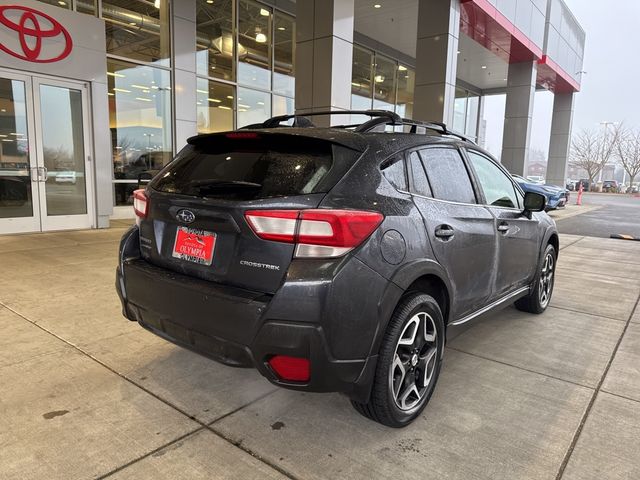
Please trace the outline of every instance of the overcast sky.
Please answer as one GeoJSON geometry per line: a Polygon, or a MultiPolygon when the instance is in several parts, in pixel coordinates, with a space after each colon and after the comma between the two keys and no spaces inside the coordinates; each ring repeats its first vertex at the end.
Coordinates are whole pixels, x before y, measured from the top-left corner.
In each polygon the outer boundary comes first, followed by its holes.
{"type": "MultiPolygon", "coordinates": [[[[581,90],[576,96],[573,132],[583,128],[604,128],[598,124],[603,121],[624,122],[628,125],[640,127],[640,102],[638,95],[640,80],[640,28],[638,24],[640,17],[640,0],[623,0],[612,2],[585,0],[564,0],[586,32],[585,56],[583,69],[587,72],[583,77],[581,90]]],[[[532,147],[548,152],[553,95],[548,92],[536,93],[532,132],[532,147]]],[[[487,148],[496,155],[500,154],[504,113],[504,96],[488,98],[485,110],[485,118],[487,122],[487,148]]]]}

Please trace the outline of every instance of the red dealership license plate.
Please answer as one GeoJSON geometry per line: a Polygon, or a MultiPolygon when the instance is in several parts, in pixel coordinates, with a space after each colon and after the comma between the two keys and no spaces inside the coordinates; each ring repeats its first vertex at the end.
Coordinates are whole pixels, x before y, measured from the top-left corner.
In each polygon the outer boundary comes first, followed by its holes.
{"type": "Polygon", "coordinates": [[[172,257],[208,266],[212,264],[213,254],[216,241],[216,235],[211,232],[180,226],[177,230],[172,257]]]}

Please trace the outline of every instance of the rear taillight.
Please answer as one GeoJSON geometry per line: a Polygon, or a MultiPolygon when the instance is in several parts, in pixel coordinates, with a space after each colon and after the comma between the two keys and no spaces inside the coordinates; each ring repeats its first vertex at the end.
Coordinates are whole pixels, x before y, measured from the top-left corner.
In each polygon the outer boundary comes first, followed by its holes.
{"type": "Polygon", "coordinates": [[[146,218],[148,211],[149,205],[149,201],[144,189],[138,189],[133,192],[133,206],[136,216],[142,219],[146,218]]]}
{"type": "Polygon", "coordinates": [[[277,355],[272,357],[268,360],[268,364],[280,379],[288,381],[301,382],[307,382],[310,378],[310,363],[309,359],[298,357],[294,357],[281,355],[277,355]]]}
{"type": "Polygon", "coordinates": [[[248,223],[259,238],[267,240],[296,244],[295,257],[340,257],[361,244],[380,224],[384,217],[379,212],[316,209],[317,210],[262,210],[246,211],[245,216],[248,223]]]}

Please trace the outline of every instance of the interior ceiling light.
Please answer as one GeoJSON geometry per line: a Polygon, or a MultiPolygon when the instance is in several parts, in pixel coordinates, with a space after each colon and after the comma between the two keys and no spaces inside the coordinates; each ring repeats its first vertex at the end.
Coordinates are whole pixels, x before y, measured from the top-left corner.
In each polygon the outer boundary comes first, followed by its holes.
{"type": "Polygon", "coordinates": [[[256,34],[255,39],[257,43],[265,43],[267,42],[267,38],[265,34],[261,32],[261,30],[260,29],[256,29],[256,34]]]}
{"type": "Polygon", "coordinates": [[[260,11],[260,15],[263,16],[268,17],[270,14],[271,13],[267,10],[263,8],[261,8],[260,11]]]}
{"type": "Polygon", "coordinates": [[[377,75],[374,77],[374,81],[377,83],[381,83],[385,81],[385,77],[382,75],[377,75]]]}
{"type": "Polygon", "coordinates": [[[399,71],[406,71],[407,69],[408,68],[402,65],[399,65],[398,68],[399,71]]]}
{"type": "Polygon", "coordinates": [[[483,69],[487,69],[487,66],[486,65],[482,65],[481,69],[482,68],[483,69]]]}
{"type": "Polygon", "coordinates": [[[374,4],[373,7],[377,9],[381,8],[381,5],[379,4],[374,4]]]}
{"type": "Polygon", "coordinates": [[[286,28],[281,26],[281,27],[276,28],[280,31],[285,31],[286,29],[286,28]]]}
{"type": "Polygon", "coordinates": [[[207,2],[205,3],[212,4],[214,3],[214,0],[207,0],[207,2]]]}
{"type": "Polygon", "coordinates": [[[155,0],[154,3],[154,7],[159,9],[161,4],[161,0],[155,0]]]}

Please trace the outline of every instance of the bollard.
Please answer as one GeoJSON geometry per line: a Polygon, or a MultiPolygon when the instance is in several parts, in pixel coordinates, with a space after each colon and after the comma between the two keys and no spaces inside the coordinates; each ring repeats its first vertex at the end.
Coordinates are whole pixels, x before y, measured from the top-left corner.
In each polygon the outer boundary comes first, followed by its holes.
{"type": "Polygon", "coordinates": [[[576,205],[580,206],[582,203],[583,185],[581,181],[579,187],[578,191],[576,205]]]}

